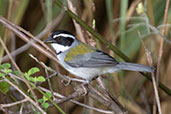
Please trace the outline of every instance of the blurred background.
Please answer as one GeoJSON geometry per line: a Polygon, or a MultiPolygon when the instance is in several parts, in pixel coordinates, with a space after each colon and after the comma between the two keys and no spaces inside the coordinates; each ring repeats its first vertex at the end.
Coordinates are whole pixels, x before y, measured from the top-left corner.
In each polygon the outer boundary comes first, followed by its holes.
{"type": "MultiPolygon", "coordinates": [[[[142,64],[149,65],[147,58],[146,52],[142,44],[141,39],[142,39],[146,48],[150,51],[153,62],[153,66],[156,68],[159,54],[162,31],[166,26],[163,48],[162,60],[160,66],[159,81],[171,89],[171,35],[171,5],[169,5],[167,19],[167,23],[163,25],[164,16],[166,5],[166,0],[69,0],[71,4],[70,9],[75,11],[76,15],[88,25],[92,27],[96,32],[102,35],[104,39],[110,42],[117,47],[122,52],[132,60],[132,62],[142,64]]],[[[66,6],[69,5],[66,0],[61,0],[64,6],[60,7],[55,0],[0,0],[0,16],[21,27],[35,36],[39,36],[43,42],[53,30],[66,30],[76,35],[78,39],[89,44],[97,47],[114,57],[120,61],[125,61],[108,48],[108,46],[103,44],[92,35],[83,27],[78,27],[79,23],[73,21],[72,17],[67,13],[65,11],[66,6]],[[40,33],[46,29],[46,33],[40,37],[40,33]]],[[[148,80],[138,72],[124,71],[104,76],[102,77],[106,87],[113,96],[117,97],[121,104],[128,110],[129,114],[155,114],[153,106],[154,102],[154,91],[152,82],[148,80]]],[[[16,53],[13,57],[22,72],[26,72],[31,68],[37,66],[40,70],[39,75],[46,77],[45,70],[27,54],[32,54],[40,61],[44,62],[46,65],[51,67],[62,74],[72,76],[59,65],[55,62],[51,60],[45,55],[41,53],[33,47],[21,48],[28,43],[19,38],[12,32],[4,27],[4,25],[0,22],[0,35],[10,52],[16,53]]],[[[77,105],[70,102],[66,102],[58,106],[60,106],[67,114],[73,114],[88,113],[92,114],[99,113],[77,105]]],[[[57,77],[54,77],[50,80],[54,91],[67,96],[74,91],[72,86],[65,86],[61,83],[61,79],[57,77]]],[[[167,114],[171,113],[171,97],[160,89],[158,89],[160,98],[161,107],[163,114],[167,114]]],[[[81,102],[102,109],[106,109],[103,105],[93,100],[88,96],[75,99],[81,102]]],[[[9,92],[5,93],[0,92],[1,99],[0,102],[2,104],[8,103],[13,101],[10,95],[15,90],[11,87],[9,92]]],[[[0,53],[1,63],[11,63],[2,45],[0,45],[0,53]]],[[[50,114],[56,114],[60,112],[55,107],[51,107],[46,111],[50,114]]],[[[16,112],[20,109],[18,105],[17,108],[10,108],[11,112],[16,112]]],[[[47,83],[44,83],[40,85],[48,88],[47,83]]],[[[42,96],[39,92],[35,92],[39,98],[42,96]]],[[[15,68],[12,64],[12,69],[15,70],[15,68]]]]}

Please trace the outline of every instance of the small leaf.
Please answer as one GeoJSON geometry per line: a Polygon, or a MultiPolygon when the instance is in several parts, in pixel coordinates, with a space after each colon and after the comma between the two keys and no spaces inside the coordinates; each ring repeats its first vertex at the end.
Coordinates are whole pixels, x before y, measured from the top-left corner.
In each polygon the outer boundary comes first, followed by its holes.
{"type": "Polygon", "coordinates": [[[47,92],[45,93],[50,99],[52,97],[52,93],[51,92],[47,92]]]}
{"type": "Polygon", "coordinates": [[[7,69],[2,70],[7,74],[7,69]]]}
{"type": "Polygon", "coordinates": [[[11,85],[6,82],[0,82],[0,91],[4,94],[5,94],[9,91],[10,87],[10,86],[11,85]]]}
{"type": "Polygon", "coordinates": [[[0,70],[4,69],[1,64],[0,66],[0,70]]]}
{"type": "Polygon", "coordinates": [[[46,101],[49,99],[45,96],[43,96],[43,100],[46,101]]]}
{"type": "Polygon", "coordinates": [[[39,104],[40,103],[43,103],[45,101],[42,99],[38,99],[39,104]]]}
{"type": "Polygon", "coordinates": [[[43,108],[47,109],[49,106],[49,104],[47,103],[43,103],[42,106],[43,108]]]}
{"type": "Polygon", "coordinates": [[[39,76],[37,79],[37,81],[41,82],[45,82],[46,81],[44,77],[43,76],[39,76]]]}
{"type": "Polygon", "coordinates": [[[14,73],[14,74],[18,76],[20,75],[19,71],[16,70],[12,72],[14,73]]]}
{"type": "Polygon", "coordinates": [[[34,67],[32,68],[28,71],[29,76],[30,75],[34,74],[40,71],[39,68],[35,67],[34,67]]]}
{"type": "Polygon", "coordinates": [[[7,69],[7,72],[5,73],[12,73],[12,70],[11,69],[7,69]]]}
{"type": "Polygon", "coordinates": [[[4,73],[0,73],[0,77],[2,77],[6,75],[4,73]]]}
{"type": "Polygon", "coordinates": [[[24,73],[24,77],[25,76],[28,81],[30,77],[30,75],[28,73],[24,73]]]}
{"type": "Polygon", "coordinates": [[[29,81],[36,82],[37,82],[37,77],[29,77],[29,81]]]}
{"type": "Polygon", "coordinates": [[[7,63],[5,63],[1,65],[3,66],[1,67],[8,69],[11,67],[11,64],[7,63]]]}
{"type": "Polygon", "coordinates": [[[50,97],[51,99],[52,94],[49,92],[44,93],[47,94],[43,96],[44,101],[47,101],[50,97]]]}

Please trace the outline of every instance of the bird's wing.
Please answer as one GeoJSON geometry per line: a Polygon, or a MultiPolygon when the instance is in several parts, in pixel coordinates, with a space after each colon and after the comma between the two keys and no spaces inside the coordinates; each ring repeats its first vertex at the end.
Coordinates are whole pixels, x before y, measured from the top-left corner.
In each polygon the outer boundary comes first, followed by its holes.
{"type": "Polygon", "coordinates": [[[98,50],[94,51],[96,52],[87,53],[82,55],[78,55],[76,56],[70,60],[69,61],[65,61],[67,64],[73,67],[86,67],[90,68],[99,67],[109,66],[113,66],[119,63],[114,59],[114,58],[103,52],[98,50]]]}

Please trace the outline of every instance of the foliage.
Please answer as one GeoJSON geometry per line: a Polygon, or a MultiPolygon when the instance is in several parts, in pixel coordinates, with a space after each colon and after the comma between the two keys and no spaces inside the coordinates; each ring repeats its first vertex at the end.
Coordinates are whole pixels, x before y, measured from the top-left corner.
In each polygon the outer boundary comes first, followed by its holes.
{"type": "Polygon", "coordinates": [[[27,80],[28,80],[35,83],[41,82],[45,82],[45,78],[42,76],[33,77],[30,75],[33,75],[41,70],[38,69],[40,68],[34,67],[30,69],[29,70],[29,71],[24,73],[25,76],[27,80]]]}
{"type": "Polygon", "coordinates": [[[38,102],[41,103],[42,106],[46,111],[49,106],[49,103],[46,102],[52,97],[52,94],[50,92],[46,92],[44,96],[43,94],[43,97],[40,99],[38,99],[38,102]]]}
{"type": "Polygon", "coordinates": [[[0,86],[0,91],[4,94],[5,94],[9,91],[10,87],[10,84],[6,83],[8,82],[2,81],[2,78],[1,77],[6,76],[9,74],[7,73],[12,73],[12,70],[10,69],[11,65],[9,63],[5,63],[1,65],[0,66],[0,71],[4,71],[2,72],[0,72],[0,79],[1,79],[0,86]]]}

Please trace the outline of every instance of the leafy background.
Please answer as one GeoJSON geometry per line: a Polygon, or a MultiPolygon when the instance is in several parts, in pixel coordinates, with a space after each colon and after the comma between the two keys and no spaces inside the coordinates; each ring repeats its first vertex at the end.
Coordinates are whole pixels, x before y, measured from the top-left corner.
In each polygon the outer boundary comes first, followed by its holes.
{"type": "MultiPolygon", "coordinates": [[[[140,39],[143,39],[146,47],[151,53],[153,64],[156,68],[159,55],[160,43],[162,38],[159,34],[161,34],[164,27],[166,27],[166,38],[164,41],[163,52],[160,69],[160,74],[159,81],[166,85],[169,88],[171,88],[171,76],[170,78],[171,70],[171,59],[170,55],[171,45],[170,39],[171,33],[170,29],[171,17],[171,4],[169,7],[166,26],[163,24],[164,14],[166,4],[166,0],[124,0],[93,0],[72,0],[71,2],[76,10],[78,17],[83,20],[97,32],[102,35],[104,39],[109,41],[116,46],[135,63],[144,64],[148,65],[146,53],[140,39]],[[141,1],[143,3],[144,9],[142,14],[137,13],[136,9],[141,1]],[[153,26],[157,31],[152,30],[149,26],[153,26]]],[[[76,32],[77,28],[74,24],[70,15],[63,10],[65,8],[60,8],[55,1],[47,0],[0,0],[0,15],[12,22],[28,31],[35,36],[44,30],[50,24],[54,19],[59,18],[59,22],[55,24],[53,29],[48,31],[49,32],[40,39],[45,40],[52,31],[62,29],[76,34],[77,38],[99,48],[112,56],[116,57],[120,61],[124,60],[107,48],[108,46],[100,42],[83,27],[80,30],[83,35],[83,40],[76,32]]],[[[154,92],[152,83],[137,72],[124,71],[104,76],[103,80],[110,93],[115,96],[118,96],[119,101],[126,107],[130,114],[141,114],[146,113],[150,114],[154,111],[153,107],[154,101],[154,92]]],[[[51,60],[34,48],[31,47],[13,57],[22,72],[26,72],[31,68],[37,66],[40,70],[39,75],[47,76],[44,69],[28,55],[30,53],[38,59],[62,74],[71,75],[60,66],[51,60]]],[[[0,36],[10,51],[11,52],[27,44],[13,33],[0,24],[0,36]]],[[[79,114],[82,113],[98,113],[68,102],[61,104],[60,107],[67,113],[79,114]]],[[[58,77],[53,77],[51,81],[52,86],[55,91],[65,95],[67,95],[73,91],[73,87],[69,86],[65,87],[58,77]]],[[[159,93],[162,112],[166,114],[171,111],[170,107],[171,103],[171,97],[160,89],[159,88],[159,93]]],[[[10,89],[7,93],[0,93],[1,98],[0,103],[8,103],[12,101],[10,96],[12,95],[18,99],[23,96],[16,95],[18,93],[12,94],[14,90],[11,86],[10,89]]],[[[91,98],[87,97],[79,97],[78,101],[100,108],[105,108],[97,102],[91,102],[91,98]]],[[[59,111],[53,107],[49,107],[47,111],[51,114],[55,114],[59,111]]],[[[3,47],[0,44],[0,58],[3,58],[6,54],[3,47]]],[[[9,62],[11,61],[7,58],[0,62],[2,63],[9,62]]],[[[18,110],[19,106],[16,108],[9,108],[14,112],[18,110]]],[[[41,98],[41,93],[36,92],[37,96],[41,98]]],[[[4,84],[0,83],[0,88],[3,88],[4,84]]],[[[43,83],[42,86],[47,87],[47,83],[43,83]]],[[[12,69],[15,70],[15,68],[12,64],[12,69]]],[[[61,1],[66,5],[66,1],[61,1]]],[[[24,84],[20,84],[24,87],[24,84]]]]}

